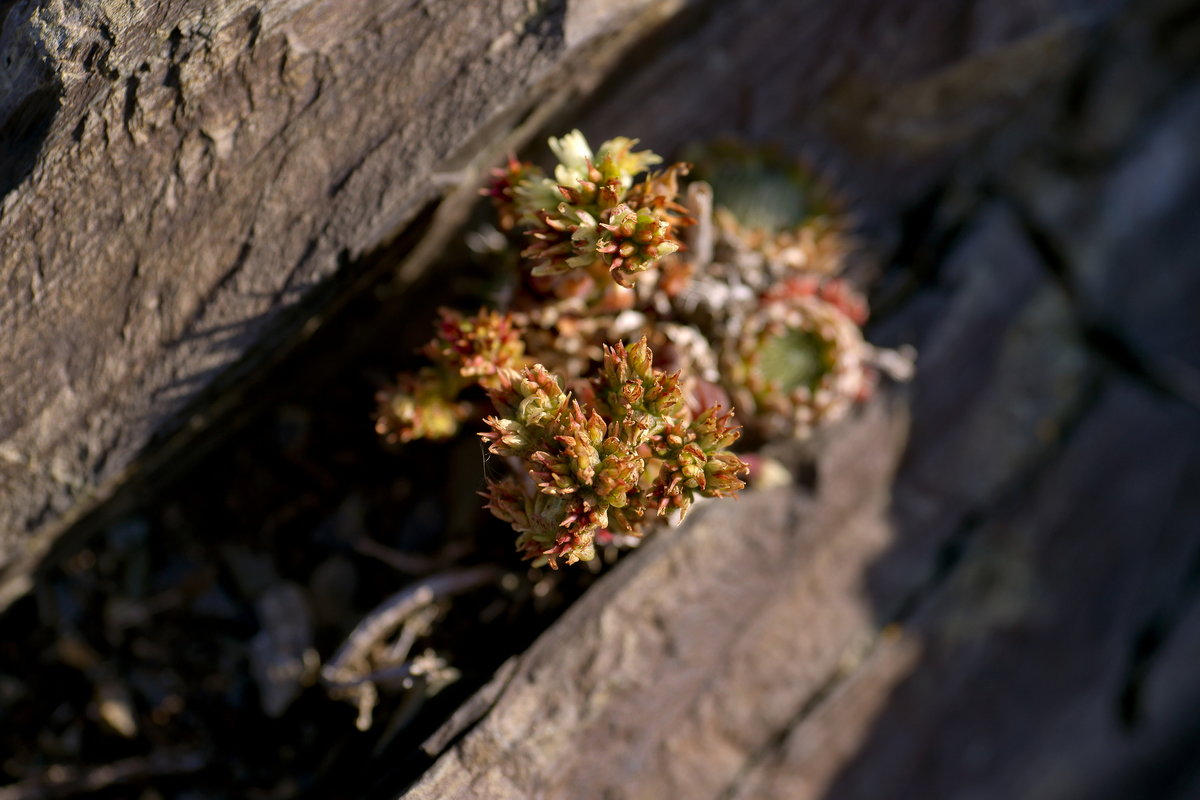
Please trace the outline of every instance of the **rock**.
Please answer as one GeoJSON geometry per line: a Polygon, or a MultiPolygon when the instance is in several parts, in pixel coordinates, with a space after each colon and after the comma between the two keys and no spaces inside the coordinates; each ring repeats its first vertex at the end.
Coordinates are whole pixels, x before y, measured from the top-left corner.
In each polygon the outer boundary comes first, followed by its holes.
{"type": "MultiPolygon", "coordinates": [[[[1025,206],[1047,249],[1060,263],[1050,265],[1061,271],[1097,346],[1126,367],[1143,370],[1164,389],[1200,407],[1200,322],[1193,310],[1200,301],[1200,275],[1192,268],[1200,254],[1200,240],[1191,211],[1200,201],[1200,158],[1192,145],[1200,135],[1200,91],[1179,77],[1188,68],[1169,48],[1176,39],[1197,36],[1193,28],[1179,23],[1184,5],[1175,0],[1158,0],[1133,7],[1105,36],[1112,50],[1096,57],[1097,69],[1080,78],[1077,114],[1067,115],[1048,142],[1026,153],[999,180],[1025,206]]],[[[1187,62],[1196,66],[1194,47],[1187,62]]]]}
{"type": "Polygon", "coordinates": [[[896,488],[896,518],[909,543],[904,552],[872,568],[869,585],[882,613],[889,616],[936,567],[938,551],[952,539],[970,517],[988,513],[1040,459],[1057,447],[1062,430],[1077,413],[1097,369],[1086,350],[1071,301],[1058,285],[1011,210],[999,203],[981,208],[945,259],[939,281],[924,292],[929,302],[914,303],[911,310],[886,321],[878,336],[884,344],[908,339],[919,352],[913,389],[913,435],[896,488]]]}
{"type": "Polygon", "coordinates": [[[261,706],[264,713],[271,717],[280,717],[298,694],[303,686],[314,679],[319,659],[312,645],[313,635],[311,616],[302,590],[294,584],[281,582],[268,589],[258,600],[256,604],[261,630],[250,643],[251,669],[259,690],[261,706]]]}
{"type": "Polygon", "coordinates": [[[1108,796],[1109,774],[1148,777],[1138,764],[1170,743],[1185,744],[1179,721],[1195,718],[1197,697],[1167,674],[1187,667],[1177,658],[1195,647],[1196,630],[1189,624],[1178,629],[1183,641],[1164,656],[1163,668],[1151,667],[1138,723],[1121,710],[1136,644],[1146,624],[1169,609],[1195,605],[1186,592],[1188,567],[1199,555],[1195,497],[1179,488],[1195,478],[1200,462],[1200,419],[1177,403],[1165,402],[1126,380],[1110,384],[1056,458],[1037,473],[1022,500],[986,517],[959,567],[947,581],[931,587],[901,635],[883,639],[879,648],[745,777],[739,799],[877,798],[880,786],[900,787],[913,797],[1048,798],[1108,796]],[[1165,683],[1176,709],[1164,715],[1160,704],[1165,683]]]}

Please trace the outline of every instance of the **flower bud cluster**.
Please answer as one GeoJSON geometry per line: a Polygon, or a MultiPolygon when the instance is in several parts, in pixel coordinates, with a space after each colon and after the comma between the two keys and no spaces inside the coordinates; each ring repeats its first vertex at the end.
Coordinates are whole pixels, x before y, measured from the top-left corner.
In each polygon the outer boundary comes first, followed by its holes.
{"type": "MultiPolygon", "coordinates": [[[[495,173],[495,181],[485,193],[493,198],[504,230],[519,224],[527,225],[528,243],[520,255],[529,262],[534,277],[559,276],[579,269],[589,273],[607,270],[618,284],[629,289],[635,277],[681,247],[675,229],[686,221],[675,212],[676,181],[651,176],[635,188],[635,177],[662,160],[651,151],[635,151],[636,140],[620,137],[604,142],[594,154],[580,131],[574,131],[563,137],[550,139],[550,147],[559,160],[552,179],[533,166],[511,160],[506,168],[495,173]]],[[[674,165],[666,174],[686,173],[685,165],[674,165]]]]}
{"type": "Polygon", "coordinates": [[[475,316],[465,317],[449,309],[441,309],[436,338],[426,345],[424,352],[436,364],[441,365],[446,372],[461,379],[466,383],[475,382],[489,389],[494,383],[500,370],[513,368],[521,364],[524,356],[524,344],[513,316],[492,310],[481,309],[475,316]]]}
{"type": "Polygon", "coordinates": [[[556,568],[559,558],[570,564],[593,558],[596,533],[606,530],[641,536],[650,510],[660,516],[677,510],[682,517],[697,496],[716,497],[731,495],[745,486],[738,476],[748,467],[727,449],[738,439],[738,431],[716,406],[693,418],[679,387],[678,377],[653,369],[653,354],[644,338],[627,349],[622,342],[606,350],[604,364],[589,390],[595,405],[585,406],[539,363],[519,371],[503,370],[489,394],[498,413],[484,420],[490,430],[480,434],[491,452],[518,463],[517,475],[488,482],[487,508],[518,531],[517,548],[528,557],[556,568]]]}
{"type": "Polygon", "coordinates": [[[401,374],[394,385],[385,388],[377,394],[376,430],[386,442],[393,445],[417,439],[443,439],[454,435],[471,413],[471,403],[463,399],[464,391],[477,384],[487,389],[496,384],[500,370],[517,368],[524,363],[524,344],[512,315],[484,309],[469,318],[451,309],[441,309],[436,336],[422,350],[432,363],[413,374],[401,374]]]}

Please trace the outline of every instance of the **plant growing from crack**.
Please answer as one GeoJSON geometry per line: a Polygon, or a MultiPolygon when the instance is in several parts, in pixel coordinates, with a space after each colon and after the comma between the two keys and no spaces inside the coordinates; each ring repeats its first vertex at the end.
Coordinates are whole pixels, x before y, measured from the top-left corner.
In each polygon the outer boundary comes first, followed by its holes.
{"type": "Polygon", "coordinates": [[[509,475],[487,482],[486,507],[516,530],[518,551],[538,565],[591,560],[598,537],[639,536],[663,520],[682,518],[698,498],[733,496],[743,488],[748,465],[730,451],[744,426],[758,435],[804,437],[868,397],[881,369],[903,379],[912,371],[908,356],[871,347],[861,336],[867,303],[842,275],[854,245],[844,213],[811,174],[791,164],[771,164],[749,151],[712,149],[712,182],[683,182],[692,167],[680,162],[647,174],[662,159],[623,136],[605,142],[594,152],[579,131],[548,141],[558,162],[550,176],[535,165],[510,159],[484,191],[494,203],[502,242],[489,256],[511,267],[508,283],[492,307],[471,315],[443,309],[434,339],[423,348],[428,364],[379,393],[376,429],[389,444],[450,437],[471,419],[484,421],[483,442],[510,465],[509,475]],[[728,205],[715,208],[713,185],[730,196],[728,205]],[[739,408],[739,424],[734,424],[731,402],[739,408]]]}

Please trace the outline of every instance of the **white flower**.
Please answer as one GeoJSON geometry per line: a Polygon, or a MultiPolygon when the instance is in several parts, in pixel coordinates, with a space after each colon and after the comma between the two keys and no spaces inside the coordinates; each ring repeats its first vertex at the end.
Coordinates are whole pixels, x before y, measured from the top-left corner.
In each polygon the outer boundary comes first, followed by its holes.
{"type": "Polygon", "coordinates": [[[593,153],[585,137],[579,130],[575,129],[562,137],[551,137],[547,142],[560,163],[555,169],[555,178],[558,184],[574,187],[580,179],[586,179],[588,175],[588,164],[593,161],[593,153]]]}

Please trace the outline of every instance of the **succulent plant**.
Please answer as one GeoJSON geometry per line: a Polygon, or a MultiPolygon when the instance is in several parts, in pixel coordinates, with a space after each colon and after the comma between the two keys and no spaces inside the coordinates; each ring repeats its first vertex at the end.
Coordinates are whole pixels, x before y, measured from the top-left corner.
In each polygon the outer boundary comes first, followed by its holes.
{"type": "Polygon", "coordinates": [[[681,187],[691,165],[680,163],[643,176],[662,159],[626,137],[611,139],[593,151],[579,130],[548,142],[558,162],[550,173],[511,158],[482,193],[490,197],[516,259],[502,310],[481,310],[471,317],[443,309],[435,338],[422,349],[429,364],[380,393],[376,429],[390,443],[450,436],[471,418],[483,418],[486,447],[512,467],[506,475],[487,481],[485,507],[517,531],[517,548],[526,558],[555,567],[594,558],[596,540],[617,533],[639,536],[664,520],[682,519],[698,498],[732,496],[743,488],[747,464],[732,452],[744,424],[763,436],[805,436],[868,397],[881,369],[903,379],[912,366],[909,356],[872,348],[861,336],[868,309],[862,295],[841,275],[856,245],[840,203],[810,171],[784,160],[730,147],[710,150],[712,186],[700,181],[681,187]]]}
{"type": "MultiPolygon", "coordinates": [[[[637,141],[621,137],[604,142],[594,155],[583,134],[576,130],[560,138],[552,138],[549,145],[559,160],[552,180],[536,168],[511,160],[505,170],[496,171],[496,179],[485,193],[492,197],[501,218],[501,228],[519,223],[527,225],[528,244],[521,253],[534,277],[557,276],[579,269],[595,274],[598,264],[610,271],[618,284],[630,288],[634,276],[680,248],[675,229],[683,220],[674,214],[676,181],[650,176],[634,190],[636,176],[662,160],[651,151],[634,151],[637,141]]],[[[670,176],[685,169],[680,164],[667,172],[670,176]]]]}
{"type": "Polygon", "coordinates": [[[569,564],[593,558],[595,534],[602,529],[640,536],[651,511],[658,517],[677,511],[683,516],[697,496],[718,497],[735,493],[745,485],[738,475],[748,468],[728,450],[740,433],[715,406],[694,417],[680,390],[678,377],[653,368],[653,354],[644,338],[627,348],[620,342],[605,351],[604,364],[591,382],[590,403],[563,389],[560,380],[538,363],[519,371],[504,370],[489,395],[498,413],[483,420],[490,429],[481,434],[491,453],[513,460],[514,474],[488,483],[487,508],[519,532],[517,547],[528,557],[555,567],[560,557],[569,564]]]}

